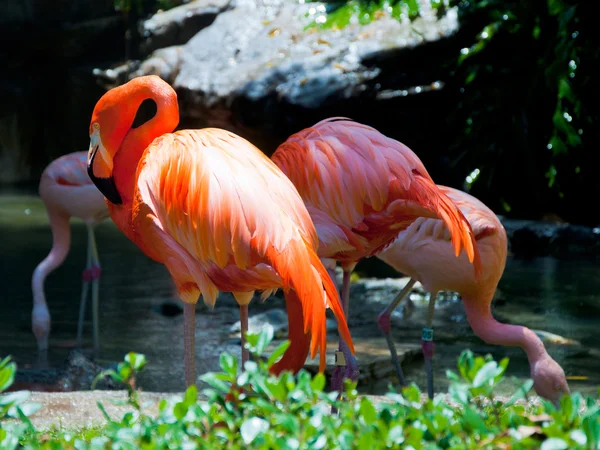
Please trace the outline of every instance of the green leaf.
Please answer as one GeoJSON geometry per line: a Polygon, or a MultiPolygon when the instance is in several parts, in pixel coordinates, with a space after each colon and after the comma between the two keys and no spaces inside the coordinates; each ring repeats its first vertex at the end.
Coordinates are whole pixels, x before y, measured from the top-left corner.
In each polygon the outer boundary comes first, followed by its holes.
{"type": "Polygon", "coordinates": [[[106,410],[103,405],[100,401],[97,401],[97,405],[100,410],[105,418],[109,423],[113,422],[112,420],[106,411],[106,410]]]}
{"type": "Polygon", "coordinates": [[[236,380],[237,372],[237,359],[229,353],[225,352],[220,354],[220,366],[223,371],[230,377],[230,381],[236,380]]]}
{"type": "Polygon", "coordinates": [[[187,388],[187,389],[185,393],[184,403],[189,407],[197,402],[197,389],[196,385],[192,385],[187,388]]]}
{"type": "Polygon", "coordinates": [[[473,381],[473,387],[480,387],[494,379],[497,376],[502,373],[502,369],[498,367],[496,361],[490,361],[485,364],[477,373],[473,381]]]}
{"type": "Polygon", "coordinates": [[[361,401],[360,407],[359,411],[363,419],[367,425],[373,424],[377,418],[377,413],[371,401],[367,397],[363,397],[361,401]]]}
{"type": "Polygon", "coordinates": [[[13,384],[16,371],[16,365],[14,362],[10,362],[10,356],[8,356],[0,362],[0,392],[2,392],[9,388],[13,384]]]}
{"type": "Polygon", "coordinates": [[[229,392],[230,385],[221,380],[219,380],[216,374],[212,372],[207,372],[209,373],[204,374],[199,377],[200,380],[206,383],[215,389],[221,392],[225,393],[229,392]]]}
{"type": "Polygon", "coordinates": [[[317,373],[312,380],[310,384],[311,385],[311,389],[315,392],[319,392],[323,391],[324,388],[326,383],[325,375],[322,373],[317,373]]]}
{"type": "Polygon", "coordinates": [[[526,395],[530,390],[533,386],[534,382],[530,379],[526,379],[521,385],[509,400],[505,404],[506,407],[511,406],[518,400],[526,396],[526,395]]]}
{"type": "Polygon", "coordinates": [[[241,425],[240,430],[241,436],[245,444],[248,445],[253,442],[256,437],[261,433],[266,432],[269,428],[269,423],[265,420],[257,417],[253,417],[248,419],[241,425]]]}
{"type": "Polygon", "coordinates": [[[274,335],[274,331],[273,327],[268,323],[259,333],[257,342],[256,347],[256,355],[259,356],[263,354],[269,344],[272,340],[274,335]]]}
{"type": "Polygon", "coordinates": [[[542,444],[540,448],[542,450],[564,450],[568,448],[568,444],[563,439],[557,438],[547,438],[542,444]]]}
{"type": "Polygon", "coordinates": [[[27,400],[30,396],[30,392],[26,390],[13,392],[0,396],[0,406],[17,405],[27,400]]]}
{"type": "Polygon", "coordinates": [[[125,361],[129,363],[132,368],[137,372],[141,371],[145,366],[147,361],[145,355],[133,352],[129,352],[125,357],[125,361]]]}
{"type": "Polygon", "coordinates": [[[267,361],[267,367],[271,367],[285,352],[289,347],[290,346],[290,342],[291,341],[287,340],[286,341],[282,343],[272,352],[267,361]]]}

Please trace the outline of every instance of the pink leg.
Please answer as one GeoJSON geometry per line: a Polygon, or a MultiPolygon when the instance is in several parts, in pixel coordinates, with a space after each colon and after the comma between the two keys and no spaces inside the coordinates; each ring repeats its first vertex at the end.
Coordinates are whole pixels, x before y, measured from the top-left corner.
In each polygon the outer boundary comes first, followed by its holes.
{"type": "Polygon", "coordinates": [[[249,360],[249,351],[245,348],[246,340],[246,336],[248,329],[248,305],[240,305],[240,313],[241,335],[242,357],[242,371],[245,365],[245,362],[249,360]]]}
{"type": "Polygon", "coordinates": [[[195,359],[195,304],[185,303],[184,301],[184,354],[185,376],[186,388],[196,383],[195,359]]]}
{"type": "Polygon", "coordinates": [[[410,292],[416,281],[417,280],[411,279],[402,290],[390,304],[378,317],[377,322],[380,329],[383,333],[385,337],[391,354],[392,360],[394,366],[401,385],[405,386],[406,382],[400,363],[397,353],[396,348],[391,335],[391,314],[401,302],[410,292]]]}
{"type": "MultiPolygon", "coordinates": [[[[339,361],[339,363],[334,370],[331,381],[331,389],[342,393],[344,379],[349,378],[354,381],[358,381],[359,371],[356,359],[352,353],[344,340],[340,338],[339,345],[339,350],[343,355],[343,361],[339,361]]],[[[351,270],[344,270],[342,290],[341,298],[345,316],[348,320],[349,299],[351,270]]],[[[342,358],[342,356],[338,354],[336,357],[336,364],[338,364],[338,360],[342,358]]]]}

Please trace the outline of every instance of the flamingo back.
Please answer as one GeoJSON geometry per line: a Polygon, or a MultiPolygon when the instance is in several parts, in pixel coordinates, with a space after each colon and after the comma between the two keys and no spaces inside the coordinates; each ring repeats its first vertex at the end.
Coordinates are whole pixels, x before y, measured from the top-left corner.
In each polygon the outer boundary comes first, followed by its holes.
{"type": "Polygon", "coordinates": [[[71,186],[84,186],[93,184],[87,172],[87,152],[76,152],[64,155],[51,162],[44,171],[45,175],[60,185],[71,186]]]}
{"type": "Polygon", "coordinates": [[[291,179],[313,215],[321,243],[320,257],[332,257],[343,262],[355,262],[363,257],[375,254],[394,239],[400,230],[406,228],[418,217],[440,217],[447,223],[452,233],[454,248],[457,256],[462,246],[478,271],[478,256],[474,238],[467,221],[453,203],[439,190],[416,154],[403,144],[384,135],[371,127],[348,120],[332,118],[320,122],[293,135],[276,150],[271,158],[291,179]],[[321,211],[317,216],[313,211],[321,211]]]}

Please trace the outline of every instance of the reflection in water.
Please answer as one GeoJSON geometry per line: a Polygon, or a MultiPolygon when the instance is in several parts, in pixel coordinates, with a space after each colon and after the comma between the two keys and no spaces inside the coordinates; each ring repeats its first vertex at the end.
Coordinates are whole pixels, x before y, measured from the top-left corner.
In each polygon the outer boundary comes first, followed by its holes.
{"type": "MultiPolygon", "coordinates": [[[[139,381],[144,390],[174,391],[183,390],[183,318],[181,314],[165,314],[164,304],[179,304],[170,277],[164,267],[148,259],[107,220],[97,227],[97,239],[102,267],[100,314],[100,355],[97,363],[107,366],[121,360],[126,352],[131,350],[147,354],[149,366],[139,381]]],[[[572,389],[593,393],[600,382],[600,329],[597,318],[600,314],[600,262],[540,258],[532,261],[509,260],[494,306],[494,314],[501,321],[524,325],[579,341],[581,345],[546,344],[549,352],[563,367],[567,375],[588,379],[569,381],[572,389]]],[[[51,233],[41,201],[35,195],[0,195],[0,252],[2,259],[0,306],[0,356],[11,354],[22,369],[31,368],[36,358],[36,344],[30,328],[32,300],[30,283],[33,269],[46,255],[51,245],[51,233]]],[[[49,360],[53,367],[60,367],[67,357],[75,338],[82,272],[86,254],[86,229],[82,222],[73,220],[72,249],[64,264],[49,276],[46,282],[47,299],[52,318],[49,360]]],[[[435,361],[436,391],[446,390],[445,369],[455,370],[456,357],[466,346],[478,353],[491,353],[497,358],[510,357],[509,373],[521,379],[526,378],[529,370],[525,354],[519,349],[488,346],[473,335],[466,321],[461,303],[449,296],[449,300],[439,300],[434,325],[437,343],[435,361]]],[[[225,350],[239,356],[239,339],[230,338],[229,328],[239,317],[238,307],[230,296],[221,296],[214,311],[198,304],[196,362],[199,373],[218,369],[218,354],[225,350]]],[[[350,324],[355,340],[365,336],[379,336],[375,320],[383,304],[370,304],[355,290],[351,303],[350,324]]],[[[417,303],[417,311],[406,321],[394,315],[393,334],[397,342],[419,343],[426,307],[417,303]]],[[[405,365],[407,379],[425,387],[425,375],[422,358],[405,365]]],[[[249,314],[256,314],[272,307],[284,308],[282,299],[271,299],[263,304],[254,301],[249,314]]],[[[387,379],[361,386],[361,392],[380,393],[394,380],[387,379]]],[[[84,330],[84,344],[91,347],[91,322],[88,315],[84,330]]]]}

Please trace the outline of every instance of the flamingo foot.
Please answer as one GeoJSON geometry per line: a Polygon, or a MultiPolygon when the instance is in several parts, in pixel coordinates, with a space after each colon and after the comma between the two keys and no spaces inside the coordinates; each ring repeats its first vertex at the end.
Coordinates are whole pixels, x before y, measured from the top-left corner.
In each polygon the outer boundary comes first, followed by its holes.
{"type": "Polygon", "coordinates": [[[393,342],[391,334],[391,314],[386,310],[379,314],[377,320],[378,326],[386,338],[387,344],[391,354],[391,358],[398,378],[401,386],[405,386],[406,382],[394,342],[393,342]]]}
{"type": "Polygon", "coordinates": [[[433,341],[433,330],[429,328],[424,328],[422,338],[422,348],[425,360],[425,365],[427,376],[428,397],[433,400],[434,389],[433,370],[432,366],[432,362],[434,354],[435,347],[433,341]]]}

